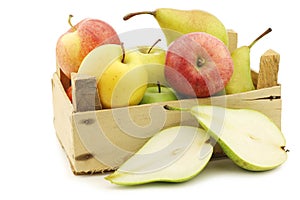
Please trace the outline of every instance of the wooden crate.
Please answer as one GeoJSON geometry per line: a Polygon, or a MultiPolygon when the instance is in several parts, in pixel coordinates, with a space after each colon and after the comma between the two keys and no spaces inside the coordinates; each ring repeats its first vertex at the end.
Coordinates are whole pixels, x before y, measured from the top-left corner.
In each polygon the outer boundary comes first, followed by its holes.
{"type": "MultiPolygon", "coordinates": [[[[177,111],[173,112],[164,110],[163,106],[167,104],[172,106],[189,107],[200,104],[208,104],[228,107],[229,108],[248,108],[260,111],[272,119],[279,128],[281,127],[281,87],[277,82],[277,77],[279,62],[279,54],[272,50],[269,50],[261,56],[260,73],[252,72],[252,77],[257,89],[253,91],[242,93],[229,95],[217,96],[209,98],[189,99],[160,103],[140,105],[120,108],[97,110],[78,111],[78,108],[72,104],[67,96],[65,91],[70,84],[70,80],[68,80],[58,68],[54,74],[52,80],[53,103],[54,115],[54,124],[57,137],[67,156],[74,174],[86,174],[101,173],[117,169],[123,162],[131,156],[155,133],[164,128],[179,125],[186,125],[199,126],[194,117],[187,113],[177,111]]],[[[229,32],[230,43],[229,47],[231,51],[235,49],[237,45],[237,34],[230,30],[229,32]]],[[[214,150],[214,159],[225,155],[217,144],[214,150]]]]}

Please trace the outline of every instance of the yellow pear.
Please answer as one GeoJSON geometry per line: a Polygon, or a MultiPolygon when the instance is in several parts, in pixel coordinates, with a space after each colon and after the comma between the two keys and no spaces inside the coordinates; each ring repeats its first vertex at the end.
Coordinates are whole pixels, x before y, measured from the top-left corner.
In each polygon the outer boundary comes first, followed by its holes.
{"type": "Polygon", "coordinates": [[[250,60],[250,50],[253,45],[261,38],[273,30],[269,28],[262,34],[257,38],[248,46],[242,46],[233,51],[231,55],[234,65],[234,70],[230,80],[226,85],[225,89],[227,94],[231,94],[244,92],[254,90],[255,88],[252,79],[251,75],[250,60]]]}
{"type": "Polygon", "coordinates": [[[177,38],[183,34],[194,32],[205,32],[214,36],[218,38],[226,44],[224,45],[228,45],[228,38],[227,31],[225,27],[221,21],[215,16],[210,13],[200,10],[181,10],[166,8],[160,8],[153,11],[147,11],[131,13],[126,16],[122,19],[127,20],[134,16],[142,14],[148,14],[153,15],[159,24],[163,31],[166,37],[168,45],[177,38]]]}

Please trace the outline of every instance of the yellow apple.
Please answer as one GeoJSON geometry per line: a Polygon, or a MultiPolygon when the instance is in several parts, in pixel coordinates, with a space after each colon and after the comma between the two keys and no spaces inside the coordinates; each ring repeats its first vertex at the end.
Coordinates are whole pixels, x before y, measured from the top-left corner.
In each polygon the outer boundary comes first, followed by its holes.
{"type": "Polygon", "coordinates": [[[122,50],[119,45],[115,44],[106,44],[97,47],[90,52],[83,60],[79,68],[77,73],[80,74],[85,74],[96,77],[97,83],[100,79],[100,78],[104,72],[109,66],[111,63],[122,55],[122,50]]]}
{"type": "Polygon", "coordinates": [[[144,66],[139,57],[137,50],[133,50],[127,51],[112,62],[107,69],[102,75],[98,83],[98,88],[101,101],[103,108],[111,108],[127,106],[135,105],[139,104],[143,97],[147,87],[148,79],[148,74],[144,66]]]}
{"type": "Polygon", "coordinates": [[[87,74],[93,76],[95,76],[98,82],[98,91],[103,108],[113,108],[139,104],[142,99],[147,87],[148,79],[148,75],[143,64],[140,59],[137,49],[129,50],[124,54],[120,45],[112,44],[105,44],[94,49],[85,57],[80,66],[78,72],[80,74],[87,74]]]}
{"type": "Polygon", "coordinates": [[[153,48],[146,46],[140,46],[138,49],[138,54],[140,61],[144,64],[146,69],[148,73],[148,84],[151,85],[155,84],[160,81],[160,84],[165,86],[168,85],[166,79],[165,80],[164,69],[165,65],[166,51],[163,49],[159,47],[153,47],[153,48]]]}

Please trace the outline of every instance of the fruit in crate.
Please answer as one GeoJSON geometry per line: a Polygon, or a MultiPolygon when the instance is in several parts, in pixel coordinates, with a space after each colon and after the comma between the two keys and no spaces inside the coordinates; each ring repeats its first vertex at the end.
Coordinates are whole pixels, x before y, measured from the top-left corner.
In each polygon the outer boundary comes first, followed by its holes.
{"type": "Polygon", "coordinates": [[[79,74],[85,74],[95,76],[97,80],[97,86],[100,99],[103,108],[111,108],[135,105],[139,104],[142,99],[147,87],[148,79],[148,75],[143,63],[139,59],[139,53],[136,49],[125,51],[123,45],[107,44],[96,48],[87,55],[83,61],[78,71],[79,74]]]}
{"type": "Polygon", "coordinates": [[[161,86],[159,82],[158,81],[157,86],[150,86],[147,88],[142,100],[140,103],[141,104],[145,104],[159,102],[163,102],[168,101],[177,100],[177,98],[174,90],[171,88],[161,86]]]}
{"type": "Polygon", "coordinates": [[[164,75],[164,70],[165,62],[166,52],[164,49],[154,46],[161,40],[159,39],[151,46],[139,46],[138,49],[140,57],[139,58],[144,65],[148,73],[148,85],[154,85],[158,80],[160,84],[166,86],[167,82],[164,75]]]}
{"type": "Polygon", "coordinates": [[[123,49],[122,53],[117,59],[113,61],[107,69],[102,75],[99,81],[98,85],[100,94],[101,102],[104,108],[110,108],[137,105],[142,99],[148,84],[148,75],[146,70],[143,64],[138,57],[138,53],[136,49],[127,51],[123,49]]]}
{"type": "Polygon", "coordinates": [[[168,44],[169,44],[183,34],[194,32],[205,32],[209,34],[213,35],[218,38],[226,44],[224,45],[228,45],[228,38],[227,31],[225,27],[221,21],[215,16],[210,13],[204,11],[198,10],[181,10],[166,8],[160,8],[153,11],[147,11],[132,13],[127,15],[122,19],[127,20],[134,16],[142,14],[148,14],[153,15],[159,24],[163,31],[166,37],[168,44]]]}
{"type": "Polygon", "coordinates": [[[106,44],[97,47],[90,52],[83,60],[78,70],[78,74],[85,74],[96,77],[97,81],[98,83],[99,81],[101,76],[111,63],[118,58],[119,58],[122,53],[122,51],[120,47],[120,45],[112,44],[106,44]]]}
{"type": "Polygon", "coordinates": [[[232,76],[230,80],[227,84],[225,88],[227,94],[231,94],[244,92],[252,90],[256,89],[255,88],[252,79],[251,73],[250,58],[250,50],[253,45],[261,38],[265,36],[267,34],[273,30],[269,28],[262,34],[257,38],[248,46],[242,46],[236,49],[232,52],[232,57],[234,65],[234,70],[232,76]]]}
{"type": "Polygon", "coordinates": [[[258,111],[246,109],[230,109],[222,107],[201,105],[202,106],[195,106],[190,109],[181,109],[165,106],[166,109],[171,110],[181,110],[188,111],[197,119],[200,124],[219,144],[228,157],[241,168],[252,171],[263,171],[270,170],[279,166],[285,162],[287,158],[287,150],[285,150],[286,142],[282,133],[278,127],[266,116],[258,111]]]}
{"type": "Polygon", "coordinates": [[[187,126],[177,126],[168,128],[156,134],[147,141],[145,145],[122,165],[121,165],[119,169],[105,178],[115,184],[124,185],[136,185],[159,181],[160,182],[183,182],[192,178],[202,171],[209,161],[212,155],[213,147],[209,142],[209,136],[203,129],[187,126]]]}
{"type": "Polygon", "coordinates": [[[70,78],[72,72],[77,72],[80,65],[85,56],[92,50],[99,45],[111,43],[114,44],[120,44],[119,38],[115,30],[107,23],[103,21],[96,19],[84,19],[74,26],[71,23],[72,14],[69,17],[69,23],[71,28],[58,39],[56,47],[56,56],[57,64],[68,78],[70,78]]]}
{"type": "Polygon", "coordinates": [[[69,86],[66,91],[66,93],[71,102],[72,102],[72,86],[69,86]]]}
{"type": "Polygon", "coordinates": [[[230,78],[233,72],[233,62],[229,51],[226,45],[219,39],[209,34],[202,32],[196,32],[192,33],[186,34],[175,40],[169,47],[167,51],[165,67],[165,76],[168,83],[176,92],[192,97],[207,97],[223,90],[230,78]]]}

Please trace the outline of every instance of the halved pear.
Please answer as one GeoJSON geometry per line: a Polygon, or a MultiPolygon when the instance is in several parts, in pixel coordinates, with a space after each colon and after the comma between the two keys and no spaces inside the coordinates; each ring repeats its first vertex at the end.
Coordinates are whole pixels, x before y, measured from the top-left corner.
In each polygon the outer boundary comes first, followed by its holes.
{"type": "Polygon", "coordinates": [[[231,109],[214,106],[206,106],[202,105],[193,107],[190,111],[197,119],[203,128],[208,131],[211,136],[219,143],[223,150],[227,155],[230,158],[239,166],[245,169],[253,171],[263,171],[272,169],[280,165],[286,161],[287,157],[287,152],[285,149],[286,141],[281,131],[268,117],[258,111],[246,109],[231,109]]]}
{"type": "Polygon", "coordinates": [[[84,74],[96,77],[97,82],[98,82],[104,72],[111,64],[113,62],[118,58],[122,56],[122,50],[120,45],[114,44],[105,44],[97,47],[90,52],[83,60],[79,68],[77,73],[80,74],[84,74]]]}
{"type": "Polygon", "coordinates": [[[213,151],[213,147],[210,143],[210,137],[203,129],[187,126],[177,126],[175,127],[167,128],[156,134],[146,142],[144,146],[130,158],[113,173],[105,178],[115,184],[124,185],[135,185],[153,182],[181,182],[189,180],[198,174],[206,166],[212,155],[213,151]]]}

